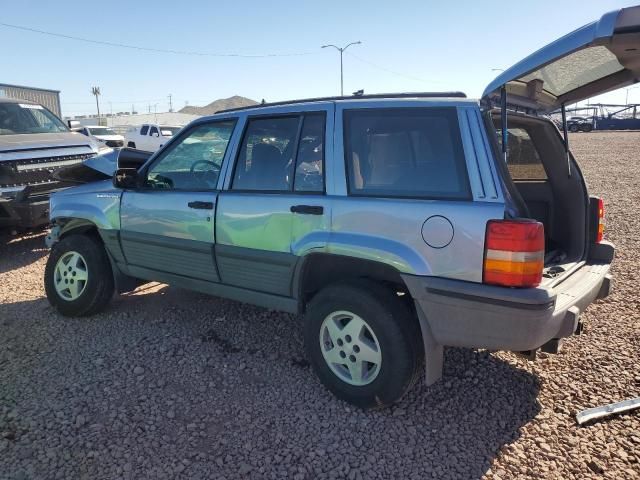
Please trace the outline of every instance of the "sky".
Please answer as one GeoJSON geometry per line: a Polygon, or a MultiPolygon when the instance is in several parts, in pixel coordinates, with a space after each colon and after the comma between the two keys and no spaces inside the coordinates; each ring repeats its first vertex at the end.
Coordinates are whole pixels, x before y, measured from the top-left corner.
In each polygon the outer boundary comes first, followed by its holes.
{"type": "MultiPolygon", "coordinates": [[[[320,48],[325,44],[345,45],[359,40],[344,53],[344,90],[346,95],[363,88],[365,93],[461,90],[476,99],[495,76],[530,53],[574,29],[599,18],[605,12],[638,3],[633,1],[594,0],[558,1],[539,0],[532,2],[396,0],[392,1],[280,1],[137,1],[65,2],[0,0],[1,22],[64,35],[159,50],[172,50],[199,54],[178,54],[95,44],[0,26],[0,44],[3,48],[0,82],[60,90],[63,115],[95,113],[95,100],[90,87],[99,85],[102,113],[122,111],[168,111],[170,93],[175,111],[188,105],[204,105],[216,99],[237,95],[268,101],[336,95],[340,93],[340,54],[332,48],[320,48]],[[215,56],[211,54],[278,55],[265,57],[215,56]]],[[[601,101],[623,104],[627,93],[624,89],[604,95],[601,101]]],[[[640,87],[628,90],[629,101],[640,103],[640,87]]]]}

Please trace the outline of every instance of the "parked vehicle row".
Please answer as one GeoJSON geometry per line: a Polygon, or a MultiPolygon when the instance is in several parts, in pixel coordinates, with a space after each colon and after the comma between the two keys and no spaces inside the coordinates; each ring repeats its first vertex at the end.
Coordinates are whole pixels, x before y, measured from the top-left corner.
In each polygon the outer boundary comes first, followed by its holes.
{"type": "MultiPolygon", "coordinates": [[[[108,152],[112,148],[124,148],[126,139],[110,128],[96,125],[81,126],[79,122],[71,120],[68,127],[58,117],[43,106],[30,101],[0,98],[0,228],[35,228],[49,223],[49,194],[71,184],[60,179],[57,175],[62,168],[80,164],[85,160],[101,152],[108,152]]],[[[128,131],[127,144],[131,147],[148,152],[154,152],[179,131],[181,127],[152,124],[146,124],[128,131]]]]}

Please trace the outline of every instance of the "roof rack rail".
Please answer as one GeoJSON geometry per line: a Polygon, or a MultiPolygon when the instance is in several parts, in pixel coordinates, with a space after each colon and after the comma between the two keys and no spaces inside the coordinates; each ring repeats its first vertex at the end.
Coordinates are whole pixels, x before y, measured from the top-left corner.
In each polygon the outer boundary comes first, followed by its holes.
{"type": "Polygon", "coordinates": [[[215,113],[221,113],[245,110],[250,109],[267,107],[284,105],[302,103],[325,101],[372,99],[378,99],[417,98],[467,98],[465,92],[455,91],[449,92],[422,92],[400,93],[363,94],[357,94],[345,96],[320,97],[264,103],[241,107],[220,110],[215,113]]]}

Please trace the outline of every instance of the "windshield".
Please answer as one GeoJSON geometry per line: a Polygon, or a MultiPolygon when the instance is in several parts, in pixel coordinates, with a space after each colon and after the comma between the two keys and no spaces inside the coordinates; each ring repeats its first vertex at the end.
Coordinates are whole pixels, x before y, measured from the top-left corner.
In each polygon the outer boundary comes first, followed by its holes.
{"type": "Polygon", "coordinates": [[[92,128],[87,128],[87,129],[91,135],[99,136],[106,135],[117,135],[117,133],[111,129],[106,127],[90,127],[92,128]]]}
{"type": "Polygon", "coordinates": [[[161,135],[164,136],[171,137],[180,131],[181,127],[174,127],[162,126],[160,127],[161,135]]]}
{"type": "Polygon", "coordinates": [[[55,133],[68,131],[64,123],[53,114],[40,105],[13,103],[0,103],[0,135],[26,134],[41,133],[55,133]]]}

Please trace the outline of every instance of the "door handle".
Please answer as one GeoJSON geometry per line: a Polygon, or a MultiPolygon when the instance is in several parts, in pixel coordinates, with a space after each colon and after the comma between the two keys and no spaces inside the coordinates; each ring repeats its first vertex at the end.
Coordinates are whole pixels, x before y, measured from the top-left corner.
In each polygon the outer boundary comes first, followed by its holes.
{"type": "Polygon", "coordinates": [[[188,202],[188,207],[195,209],[213,210],[214,206],[213,202],[198,201],[188,202]]]}
{"type": "Polygon", "coordinates": [[[323,206],[309,205],[295,205],[291,206],[290,210],[292,213],[296,213],[312,215],[322,215],[324,211],[323,206]]]}

